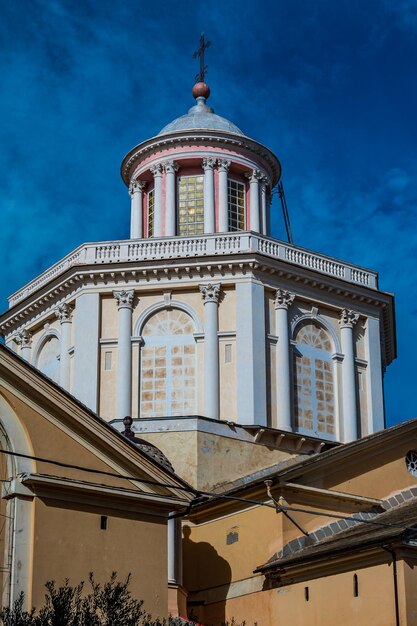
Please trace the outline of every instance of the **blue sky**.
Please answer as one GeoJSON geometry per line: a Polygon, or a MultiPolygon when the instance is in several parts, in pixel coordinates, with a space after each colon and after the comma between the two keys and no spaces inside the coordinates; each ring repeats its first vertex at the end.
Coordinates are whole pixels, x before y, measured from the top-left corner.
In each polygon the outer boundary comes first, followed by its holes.
{"type": "MultiPolygon", "coordinates": [[[[280,157],[295,244],[378,270],[382,289],[395,293],[398,335],[398,359],[388,368],[385,386],[388,424],[417,416],[417,402],[413,393],[417,369],[417,278],[417,141],[417,0],[333,0],[219,1],[163,0],[159,2],[92,0],[0,0],[0,73],[2,85],[0,103],[0,204],[2,212],[0,286],[1,309],[6,308],[6,296],[83,242],[128,237],[130,200],[118,173],[122,157],[137,143],[157,133],[164,125],[192,106],[191,87],[198,68],[192,57],[202,30],[212,42],[207,54],[212,105],[216,112],[234,121],[246,134],[267,145],[280,157]]],[[[273,231],[276,237],[285,238],[278,204],[274,201],[273,231]]]]}

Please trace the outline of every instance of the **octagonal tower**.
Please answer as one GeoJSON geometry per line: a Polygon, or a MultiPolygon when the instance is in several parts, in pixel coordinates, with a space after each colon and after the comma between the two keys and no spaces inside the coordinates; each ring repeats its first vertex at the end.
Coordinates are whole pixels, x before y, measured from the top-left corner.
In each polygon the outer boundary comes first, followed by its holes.
{"type": "Polygon", "coordinates": [[[376,272],[271,238],[269,224],[269,198],[282,173],[279,160],[268,148],[244,135],[236,125],[219,116],[206,103],[210,89],[200,82],[193,88],[196,104],[185,114],[164,127],[159,134],[133,148],[123,160],[121,174],[131,196],[131,233],[126,240],[83,244],[8,298],[10,309],[0,317],[0,329],[8,345],[121,431],[125,415],[133,416],[133,429],[160,447],[179,473],[203,490],[283,460],[292,454],[310,454],[384,428],[383,370],[395,356],[395,334],[392,296],[379,290],[376,272]]]}

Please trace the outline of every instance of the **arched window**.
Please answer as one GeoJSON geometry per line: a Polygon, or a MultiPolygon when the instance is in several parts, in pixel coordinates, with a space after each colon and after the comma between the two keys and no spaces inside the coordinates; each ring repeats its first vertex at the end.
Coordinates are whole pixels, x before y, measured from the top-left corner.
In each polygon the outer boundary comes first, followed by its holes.
{"type": "Polygon", "coordinates": [[[41,371],[55,382],[59,383],[60,371],[60,342],[58,338],[52,335],[47,337],[39,352],[36,364],[41,371]]]}
{"type": "Polygon", "coordinates": [[[294,351],[294,401],[296,429],[300,432],[321,437],[334,438],[336,434],[335,419],[335,390],[331,340],[327,332],[317,324],[307,323],[298,330],[296,337],[296,345],[294,351]]]}
{"type": "Polygon", "coordinates": [[[149,318],[143,329],[142,334],[144,344],[141,350],[141,378],[140,417],[174,416],[194,414],[196,402],[196,358],[193,321],[185,312],[178,309],[163,310],[156,313],[149,318]]]}

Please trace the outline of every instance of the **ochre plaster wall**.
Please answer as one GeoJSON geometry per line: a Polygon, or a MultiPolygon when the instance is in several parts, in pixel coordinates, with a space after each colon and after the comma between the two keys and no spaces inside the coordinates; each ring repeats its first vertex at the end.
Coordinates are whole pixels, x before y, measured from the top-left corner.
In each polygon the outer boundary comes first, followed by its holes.
{"type": "Polygon", "coordinates": [[[125,579],[128,574],[132,574],[130,589],[134,597],[146,600],[144,608],[155,616],[167,616],[167,579],[166,564],[167,560],[166,527],[164,519],[127,512],[119,513],[110,509],[93,507],[36,498],[35,503],[34,570],[36,574],[33,578],[33,604],[38,607],[43,604],[45,592],[44,585],[47,580],[55,580],[57,584],[62,584],[65,578],[69,578],[70,584],[77,584],[82,580],[87,581],[89,572],[93,571],[96,580],[100,582],[108,581],[113,570],[117,572],[119,581],[125,579]],[[107,516],[107,530],[100,530],[101,515],[107,516]]]}
{"type": "Polygon", "coordinates": [[[234,616],[238,624],[245,619],[247,626],[251,626],[255,623],[259,626],[314,626],[374,626],[395,626],[395,617],[393,584],[391,567],[383,564],[357,570],[328,576],[275,589],[230,598],[205,606],[200,617],[206,625],[220,626],[223,619],[231,620],[234,616]],[[358,577],[359,591],[358,598],[353,595],[353,576],[356,572],[358,577]],[[306,587],[308,587],[309,601],[306,601],[306,587]]]}

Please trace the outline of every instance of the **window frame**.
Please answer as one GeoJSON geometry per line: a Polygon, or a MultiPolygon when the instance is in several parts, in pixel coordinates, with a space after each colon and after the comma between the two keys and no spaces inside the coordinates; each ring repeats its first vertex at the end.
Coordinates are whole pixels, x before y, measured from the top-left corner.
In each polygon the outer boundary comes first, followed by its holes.
{"type": "Polygon", "coordinates": [[[147,198],[147,237],[151,239],[154,235],[154,226],[155,204],[155,189],[154,187],[148,191],[147,198]],[[152,198],[152,203],[150,202],[152,198]]]}
{"type": "MultiPolygon", "coordinates": [[[[246,230],[247,222],[247,215],[246,217],[247,209],[247,205],[246,200],[247,190],[246,183],[235,178],[229,177],[228,178],[227,203],[228,232],[242,232],[246,230]],[[230,183],[235,183],[235,184],[243,187],[243,228],[236,228],[232,227],[231,223],[232,223],[231,217],[232,211],[231,212],[230,191],[230,183]]],[[[238,218],[238,214],[236,211],[236,215],[238,218]]]]}

